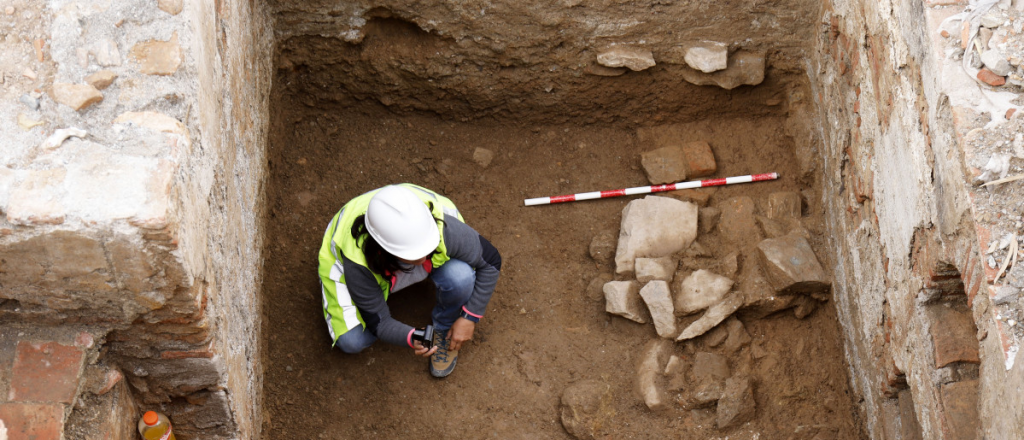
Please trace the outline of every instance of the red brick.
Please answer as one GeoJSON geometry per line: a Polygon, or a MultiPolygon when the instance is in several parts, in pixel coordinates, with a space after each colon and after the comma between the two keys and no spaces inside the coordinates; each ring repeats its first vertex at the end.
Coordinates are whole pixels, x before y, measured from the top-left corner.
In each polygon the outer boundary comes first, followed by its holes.
{"type": "Polygon", "coordinates": [[[0,407],[0,418],[6,427],[8,440],[61,440],[63,433],[63,418],[64,412],[63,405],[54,404],[2,403],[0,407]]]}
{"type": "Polygon", "coordinates": [[[979,438],[978,432],[980,427],[978,411],[978,379],[944,384],[941,389],[941,398],[943,406],[941,428],[947,439],[972,439],[979,438]]]}
{"type": "Polygon", "coordinates": [[[683,151],[686,158],[690,173],[688,177],[699,177],[712,175],[717,171],[717,167],[713,153],[710,146],[707,142],[699,141],[687,143],[683,145],[683,151]]]}
{"type": "Polygon", "coordinates": [[[969,312],[961,312],[945,306],[939,305],[928,308],[928,313],[931,320],[931,331],[935,353],[936,368],[941,368],[953,362],[959,362],[980,363],[978,344],[976,339],[977,329],[969,312]]]}
{"type": "Polygon", "coordinates": [[[1000,86],[1004,85],[1006,81],[1004,77],[996,74],[986,68],[982,68],[977,74],[977,78],[983,82],[991,86],[1000,86]]]}
{"type": "Polygon", "coordinates": [[[11,400],[16,401],[56,402],[71,403],[75,396],[81,371],[83,356],[82,350],[76,347],[63,345],[55,342],[33,342],[21,341],[17,346],[11,381],[11,400]]]}

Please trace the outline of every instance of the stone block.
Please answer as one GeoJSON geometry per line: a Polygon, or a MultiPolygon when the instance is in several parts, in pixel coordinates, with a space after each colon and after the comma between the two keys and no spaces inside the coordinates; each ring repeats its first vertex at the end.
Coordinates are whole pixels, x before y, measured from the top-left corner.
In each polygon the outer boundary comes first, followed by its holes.
{"type": "Polygon", "coordinates": [[[642,153],[641,156],[641,163],[644,169],[648,179],[651,184],[665,184],[685,181],[687,177],[687,162],[681,146],[673,145],[642,153]]]}
{"type": "Polygon", "coordinates": [[[635,271],[637,281],[642,284],[646,284],[651,281],[656,280],[671,282],[677,267],[676,261],[670,257],[661,257],[659,258],[637,258],[635,262],[635,271]]]}
{"type": "Polygon", "coordinates": [[[693,314],[720,302],[732,288],[733,284],[732,280],[703,269],[699,269],[691,274],[680,283],[675,300],[675,309],[678,314],[683,315],[693,314]]]}
{"type": "Polygon", "coordinates": [[[63,440],[64,412],[63,405],[54,403],[0,403],[0,419],[6,427],[7,437],[11,440],[63,440]]]}
{"type": "Polygon", "coordinates": [[[950,383],[942,385],[940,391],[943,410],[941,415],[942,431],[947,434],[947,438],[956,439],[974,439],[983,438],[978,430],[981,426],[978,409],[979,399],[978,387],[980,382],[976,379],[950,383]]]}
{"type": "Polygon", "coordinates": [[[170,40],[166,41],[152,40],[138,43],[130,50],[130,56],[138,62],[139,66],[139,71],[144,74],[155,75],[173,75],[182,63],[182,52],[179,45],[177,32],[175,33],[170,40]]]}
{"type": "Polygon", "coordinates": [[[729,199],[720,205],[721,217],[718,226],[719,231],[723,239],[729,242],[741,244],[758,242],[761,238],[760,232],[755,220],[755,205],[751,197],[742,196],[729,199]]]}
{"type": "Polygon", "coordinates": [[[743,295],[739,293],[732,293],[724,298],[722,301],[712,306],[697,320],[684,329],[676,339],[677,341],[681,341],[693,338],[702,335],[719,324],[734,313],[743,303],[743,295]]]}
{"type": "Polygon", "coordinates": [[[719,429],[726,429],[746,422],[754,418],[755,412],[755,404],[752,385],[748,377],[734,377],[726,380],[721,399],[718,400],[716,415],[716,421],[719,429]]]}
{"type": "Polygon", "coordinates": [[[769,194],[767,201],[767,217],[773,219],[796,219],[802,217],[802,198],[799,193],[790,191],[784,192],[776,192],[769,194]]]}
{"type": "Polygon", "coordinates": [[[684,59],[687,65],[694,69],[707,73],[713,72],[726,69],[728,58],[728,46],[722,43],[707,41],[703,41],[689,48],[688,48],[685,54],[684,59]]]}
{"type": "Polygon", "coordinates": [[[665,338],[673,338],[677,333],[672,297],[667,281],[655,280],[647,283],[640,291],[640,295],[646,304],[656,328],[658,335],[665,338]]]}
{"type": "Polygon", "coordinates": [[[602,66],[614,68],[625,67],[635,71],[640,71],[654,66],[655,62],[652,52],[648,49],[626,46],[614,46],[598,52],[597,61],[602,66]]]}
{"type": "Polygon", "coordinates": [[[773,289],[778,293],[826,294],[830,287],[830,282],[806,239],[796,234],[790,234],[783,237],[772,239],[766,239],[757,245],[758,253],[762,266],[773,289]]]}
{"type": "Polygon", "coordinates": [[[85,84],[56,83],[52,86],[51,93],[54,101],[67,106],[77,111],[104,100],[101,92],[91,85],[85,84]]]}
{"type": "Polygon", "coordinates": [[[689,178],[701,177],[713,175],[717,170],[717,166],[712,149],[708,143],[703,141],[691,142],[682,144],[682,148],[686,161],[689,178]]]}
{"type": "Polygon", "coordinates": [[[929,306],[927,310],[931,327],[930,331],[934,348],[935,368],[941,368],[954,362],[980,363],[979,350],[979,344],[976,338],[977,330],[976,326],[969,311],[961,311],[940,304],[929,306]]]}
{"type": "Polygon", "coordinates": [[[634,272],[635,259],[641,257],[660,257],[669,256],[688,247],[696,237],[697,221],[697,207],[691,203],[664,197],[648,196],[643,199],[631,201],[623,210],[620,232],[615,258],[617,274],[626,274],[634,272]]]}
{"type": "Polygon", "coordinates": [[[28,171],[22,181],[12,192],[8,200],[7,211],[8,222],[17,225],[53,224],[60,224],[64,222],[66,211],[61,199],[61,188],[66,175],[66,170],[62,168],[28,171]]]}
{"type": "Polygon", "coordinates": [[[760,228],[761,231],[766,238],[778,238],[787,235],[794,226],[791,222],[795,221],[791,219],[781,219],[777,220],[755,214],[755,220],[760,228]]]}
{"type": "Polygon", "coordinates": [[[725,70],[709,73],[687,69],[682,72],[684,80],[697,85],[715,85],[728,90],[744,85],[757,85],[763,81],[766,63],[764,54],[744,51],[739,51],[730,56],[725,70]]]}
{"type": "Polygon", "coordinates": [[[653,411],[661,410],[666,408],[667,400],[664,389],[660,386],[658,380],[672,350],[672,342],[660,339],[649,342],[645,348],[637,372],[637,381],[641,395],[647,407],[653,411]]]}
{"type": "Polygon", "coordinates": [[[643,306],[641,297],[639,295],[639,283],[632,281],[612,281],[604,285],[604,293],[606,301],[606,312],[612,314],[621,316],[639,323],[646,323],[647,321],[642,309],[643,306]]]}
{"type": "Polygon", "coordinates": [[[77,391],[82,369],[84,354],[80,348],[52,342],[38,342],[20,341],[17,346],[11,377],[10,390],[10,400],[15,401],[52,402],[73,403],[77,391]]]}
{"type": "Polygon", "coordinates": [[[610,386],[606,383],[594,380],[584,380],[570,385],[563,391],[561,398],[560,415],[561,422],[566,431],[576,439],[585,440],[591,440],[602,436],[607,426],[607,420],[614,416],[613,399],[610,386]]]}

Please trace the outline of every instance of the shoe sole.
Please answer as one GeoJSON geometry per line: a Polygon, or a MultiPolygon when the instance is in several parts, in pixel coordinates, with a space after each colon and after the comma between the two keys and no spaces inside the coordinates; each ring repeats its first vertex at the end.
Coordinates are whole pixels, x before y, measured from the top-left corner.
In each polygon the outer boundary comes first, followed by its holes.
{"type": "Polygon", "coordinates": [[[433,377],[438,378],[442,378],[446,377],[452,373],[457,363],[457,357],[447,368],[443,370],[439,370],[435,369],[431,364],[430,368],[430,372],[433,377]]]}

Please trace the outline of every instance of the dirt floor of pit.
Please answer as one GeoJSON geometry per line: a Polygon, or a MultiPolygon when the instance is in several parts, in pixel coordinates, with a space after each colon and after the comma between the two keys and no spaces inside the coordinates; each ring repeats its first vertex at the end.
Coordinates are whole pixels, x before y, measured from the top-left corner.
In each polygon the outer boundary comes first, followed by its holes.
{"type": "MultiPolygon", "coordinates": [[[[645,343],[657,337],[653,325],[643,325],[604,313],[604,299],[588,299],[587,284],[600,273],[613,273],[612,264],[594,262],[587,249],[599,231],[617,231],[625,198],[541,207],[523,207],[523,198],[645,185],[635,130],[588,125],[541,126],[496,122],[456,123],[421,115],[397,116],[377,107],[341,111],[309,107],[279,96],[271,136],[269,198],[264,296],[269,352],[266,361],[264,439],[456,438],[553,439],[570,438],[559,421],[561,391],[578,380],[593,379],[610,384],[614,396],[613,413],[603,425],[608,438],[865,439],[848,381],[840,328],[831,302],[799,321],[788,311],[744,323],[764,357],[752,357],[750,346],[730,356],[730,367],[751,372],[758,414],[752,422],[723,432],[715,428],[715,409],[648,411],[635,388],[635,371],[645,343]],[[462,351],[455,374],[441,381],[428,376],[426,360],[412,355],[409,349],[380,343],[355,356],[332,350],[321,312],[316,255],[326,223],[347,199],[384,184],[404,181],[416,183],[448,195],[460,207],[468,223],[494,243],[505,259],[500,282],[472,344],[462,351]],[[471,159],[476,147],[492,150],[496,157],[486,170],[471,159]]],[[[712,189],[711,206],[738,195],[752,196],[760,205],[771,191],[805,191],[809,205],[804,221],[820,257],[824,248],[822,214],[816,190],[798,182],[792,139],[784,134],[782,117],[705,121],[687,125],[692,140],[706,140],[713,146],[721,176],[776,171],[783,177],[779,181],[712,189]]],[[[430,288],[422,285],[397,293],[390,302],[394,315],[412,325],[427,324],[432,301],[430,288]]],[[[719,258],[733,250],[714,234],[697,239],[719,258]]],[[[674,347],[681,356],[711,350],[699,339],[674,347]]]]}

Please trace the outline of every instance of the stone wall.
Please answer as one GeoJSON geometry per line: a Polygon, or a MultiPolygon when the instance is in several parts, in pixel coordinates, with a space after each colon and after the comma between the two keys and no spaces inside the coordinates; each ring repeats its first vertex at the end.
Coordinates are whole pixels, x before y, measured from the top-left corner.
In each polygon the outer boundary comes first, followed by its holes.
{"type": "Polygon", "coordinates": [[[3,85],[0,101],[0,213],[0,322],[36,326],[83,326],[97,337],[102,355],[93,362],[120,368],[139,407],[168,412],[183,438],[253,438],[260,427],[260,306],[258,298],[262,246],[261,225],[272,35],[268,13],[262,2],[102,1],[16,1],[0,12],[0,25],[4,26],[0,64],[3,85]]]}
{"type": "Polygon", "coordinates": [[[980,209],[973,180],[979,165],[972,165],[965,133],[986,124],[965,102],[949,96],[984,92],[951,58],[938,29],[942,19],[963,10],[967,2],[905,0],[888,3],[831,1],[821,16],[817,55],[807,66],[815,91],[825,143],[825,187],[832,248],[836,255],[836,299],[847,338],[847,353],[854,385],[863,399],[872,438],[973,438],[983,431],[986,438],[1017,438],[1022,429],[1021,400],[1006,393],[1024,383],[1024,369],[1014,365],[1013,336],[1000,320],[999,308],[990,302],[994,272],[984,258],[990,240],[987,222],[976,219],[980,209]]]}

